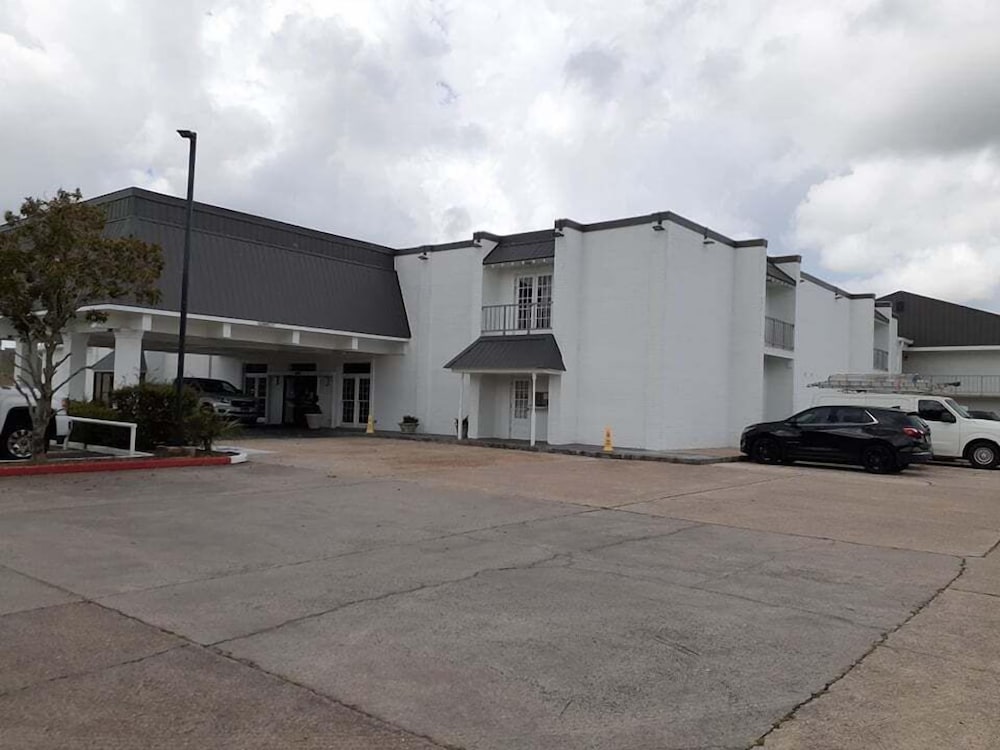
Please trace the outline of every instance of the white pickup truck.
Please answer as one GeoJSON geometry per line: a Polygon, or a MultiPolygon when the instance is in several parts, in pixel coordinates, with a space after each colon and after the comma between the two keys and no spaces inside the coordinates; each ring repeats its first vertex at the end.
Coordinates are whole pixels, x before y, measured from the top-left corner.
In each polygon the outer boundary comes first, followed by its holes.
{"type": "MultiPolygon", "coordinates": [[[[31,418],[25,399],[15,388],[0,387],[0,459],[27,459],[31,457],[31,418]]],[[[68,434],[70,420],[56,404],[52,407],[58,411],[49,428],[49,438],[63,439],[68,434]]]]}

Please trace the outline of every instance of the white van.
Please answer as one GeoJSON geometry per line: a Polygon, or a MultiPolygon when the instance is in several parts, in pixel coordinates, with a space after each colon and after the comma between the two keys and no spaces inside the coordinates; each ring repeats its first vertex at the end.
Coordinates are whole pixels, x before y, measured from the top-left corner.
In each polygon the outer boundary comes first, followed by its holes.
{"type": "Polygon", "coordinates": [[[931,426],[932,451],[935,457],[954,459],[959,458],[967,459],[974,468],[991,469],[1000,464],[1000,422],[971,418],[965,408],[949,397],[940,395],[905,393],[845,391],[831,389],[815,394],[812,406],[831,405],[856,405],[877,407],[898,408],[908,413],[916,413],[931,426]]]}

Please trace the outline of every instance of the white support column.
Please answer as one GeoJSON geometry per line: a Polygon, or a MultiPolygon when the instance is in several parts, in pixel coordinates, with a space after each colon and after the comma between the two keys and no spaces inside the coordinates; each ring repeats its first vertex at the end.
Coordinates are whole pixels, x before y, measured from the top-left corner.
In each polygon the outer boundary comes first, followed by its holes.
{"type": "Polygon", "coordinates": [[[468,436],[470,440],[476,440],[479,436],[479,414],[481,407],[481,400],[480,396],[481,382],[482,375],[469,373],[469,387],[467,400],[469,412],[469,425],[468,436]]]}
{"type": "Polygon", "coordinates": [[[14,367],[13,376],[16,382],[27,383],[31,384],[32,378],[28,364],[28,359],[31,354],[27,343],[17,339],[15,344],[14,367]]]}
{"type": "Polygon", "coordinates": [[[83,368],[87,367],[89,333],[71,333],[63,337],[64,341],[69,344],[70,354],[68,374],[73,374],[68,384],[68,395],[70,399],[77,401],[85,400],[86,396],[87,370],[83,368]]]}
{"type": "Polygon", "coordinates": [[[140,381],[142,354],[142,342],[143,334],[141,330],[119,329],[114,332],[115,341],[114,372],[114,388],[120,388],[126,386],[137,385],[140,381]]]}
{"type": "Polygon", "coordinates": [[[460,383],[458,407],[457,429],[456,430],[458,440],[462,441],[462,426],[464,406],[465,373],[459,373],[460,379],[460,383]]]}
{"type": "Polygon", "coordinates": [[[530,408],[530,446],[535,446],[536,442],[536,410],[535,405],[536,397],[537,373],[531,372],[531,379],[530,408]]]}

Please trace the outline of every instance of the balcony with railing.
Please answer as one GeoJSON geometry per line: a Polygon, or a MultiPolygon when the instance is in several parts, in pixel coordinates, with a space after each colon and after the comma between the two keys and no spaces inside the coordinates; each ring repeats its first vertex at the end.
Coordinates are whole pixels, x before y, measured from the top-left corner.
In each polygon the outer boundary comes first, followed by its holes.
{"type": "Polygon", "coordinates": [[[794,351],[794,324],[771,317],[765,317],[765,345],[768,347],[790,351],[794,351]]]}
{"type": "Polygon", "coordinates": [[[886,350],[875,348],[873,351],[873,368],[877,371],[889,371],[889,352],[886,350]]]}
{"type": "Polygon", "coordinates": [[[522,303],[482,306],[482,334],[507,335],[525,334],[535,331],[550,331],[552,326],[552,301],[535,303],[522,303]]]}

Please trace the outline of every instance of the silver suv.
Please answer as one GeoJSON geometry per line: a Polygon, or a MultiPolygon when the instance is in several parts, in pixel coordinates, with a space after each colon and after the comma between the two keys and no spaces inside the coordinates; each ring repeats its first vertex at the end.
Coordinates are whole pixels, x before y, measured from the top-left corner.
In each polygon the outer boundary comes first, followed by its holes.
{"type": "Polygon", "coordinates": [[[218,379],[194,377],[185,377],[182,382],[197,393],[200,407],[205,410],[209,410],[221,416],[250,423],[256,422],[257,414],[257,404],[254,398],[245,394],[229,382],[218,379]]]}

